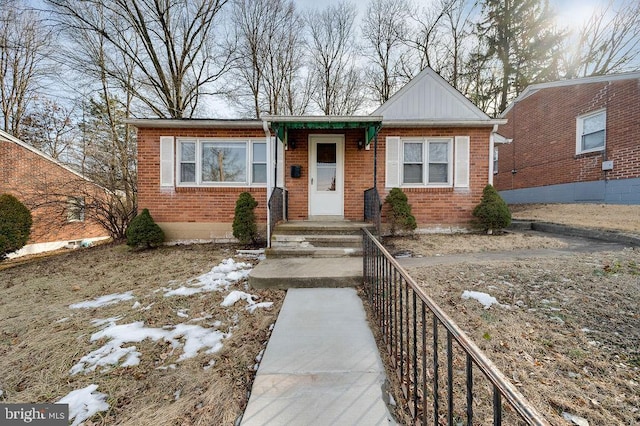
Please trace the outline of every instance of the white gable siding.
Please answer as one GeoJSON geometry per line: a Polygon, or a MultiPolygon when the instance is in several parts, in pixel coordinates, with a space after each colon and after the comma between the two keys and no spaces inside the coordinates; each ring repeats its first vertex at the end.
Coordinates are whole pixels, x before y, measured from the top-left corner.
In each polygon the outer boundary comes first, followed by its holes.
{"type": "Polygon", "coordinates": [[[417,120],[468,121],[492,121],[489,117],[430,68],[426,68],[402,89],[395,94],[384,104],[372,114],[377,115],[382,115],[385,121],[392,120],[417,120]]]}

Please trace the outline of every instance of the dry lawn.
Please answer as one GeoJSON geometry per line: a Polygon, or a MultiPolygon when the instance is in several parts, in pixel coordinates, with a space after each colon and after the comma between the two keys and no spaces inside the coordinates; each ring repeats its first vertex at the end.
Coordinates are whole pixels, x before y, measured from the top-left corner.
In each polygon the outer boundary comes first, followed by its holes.
{"type": "MultiPolygon", "coordinates": [[[[590,425],[640,425],[640,259],[640,249],[627,248],[623,251],[573,254],[560,257],[542,257],[513,261],[502,261],[408,268],[408,272],[436,302],[471,338],[540,412],[554,425],[570,425],[562,416],[563,411],[587,419],[590,425]],[[500,304],[486,309],[475,299],[464,300],[460,297],[465,290],[484,292],[496,298],[500,304]]],[[[560,243],[551,238],[534,238],[519,234],[508,234],[501,236],[468,235],[424,236],[413,239],[394,239],[390,250],[398,252],[409,251],[423,256],[493,250],[511,251],[517,248],[558,247],[560,243]]],[[[456,405],[458,419],[464,419],[464,403],[456,405]]]]}
{"type": "Polygon", "coordinates": [[[528,205],[514,205],[510,206],[514,219],[545,221],[560,224],[579,226],[583,227],[605,229],[636,233],[640,233],[640,205],[583,204],[530,204],[528,205]]]}
{"type": "Polygon", "coordinates": [[[273,301],[273,307],[249,313],[243,300],[228,308],[219,306],[228,291],[197,294],[190,296],[165,297],[159,288],[176,288],[190,279],[209,271],[223,260],[237,254],[233,246],[200,245],[165,247],[151,251],[133,253],[124,245],[103,246],[20,262],[0,271],[0,377],[1,403],[35,402],[54,402],[71,391],[95,383],[98,391],[108,395],[109,410],[95,416],[84,424],[179,425],[204,424],[232,424],[243,411],[253,379],[256,356],[264,349],[284,296],[284,292],[247,290],[243,282],[233,286],[229,290],[243,290],[259,296],[258,301],[273,301]],[[211,316],[209,320],[191,323],[231,333],[231,337],[224,339],[222,350],[212,354],[199,353],[196,357],[178,362],[182,349],[173,350],[167,342],[147,340],[135,345],[142,354],[139,366],[70,375],[69,370],[85,355],[101,346],[104,342],[90,342],[90,336],[100,329],[90,323],[91,319],[121,316],[118,325],[142,320],[147,327],[166,327],[188,322],[193,318],[211,316]],[[104,295],[132,291],[136,299],[93,309],[70,309],[68,305],[104,295]],[[133,308],[134,300],[150,309],[133,308]],[[179,311],[186,312],[189,318],[178,316],[179,311]]]}

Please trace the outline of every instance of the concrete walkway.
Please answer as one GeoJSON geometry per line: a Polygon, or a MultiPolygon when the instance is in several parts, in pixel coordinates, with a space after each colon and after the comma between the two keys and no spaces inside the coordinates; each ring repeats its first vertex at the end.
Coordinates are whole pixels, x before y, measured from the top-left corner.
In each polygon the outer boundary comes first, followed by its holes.
{"type": "Polygon", "coordinates": [[[384,389],[386,376],[373,335],[367,322],[362,303],[354,288],[289,289],[257,372],[249,401],[241,422],[243,426],[266,425],[384,425],[395,424],[386,406],[384,389]]]}

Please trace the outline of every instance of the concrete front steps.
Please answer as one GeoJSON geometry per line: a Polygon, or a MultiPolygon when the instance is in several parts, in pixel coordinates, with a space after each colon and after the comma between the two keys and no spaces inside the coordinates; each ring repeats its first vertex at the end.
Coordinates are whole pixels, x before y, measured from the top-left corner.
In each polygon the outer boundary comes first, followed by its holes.
{"type": "Polygon", "coordinates": [[[296,288],[349,287],[360,285],[362,281],[362,227],[372,229],[372,225],[360,222],[340,221],[294,221],[278,225],[272,234],[271,247],[266,250],[266,259],[254,268],[249,276],[249,284],[254,288],[277,288],[281,289],[296,288]]]}

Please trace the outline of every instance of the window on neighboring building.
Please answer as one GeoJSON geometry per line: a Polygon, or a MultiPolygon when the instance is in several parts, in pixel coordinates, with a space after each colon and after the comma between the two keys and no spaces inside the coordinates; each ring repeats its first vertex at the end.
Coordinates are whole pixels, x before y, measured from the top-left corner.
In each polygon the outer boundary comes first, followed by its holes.
{"type": "Polygon", "coordinates": [[[449,138],[438,138],[436,139],[404,139],[402,145],[403,154],[402,181],[404,185],[449,185],[451,181],[452,144],[453,140],[449,138]]]}
{"type": "Polygon", "coordinates": [[[576,153],[578,154],[599,151],[603,150],[605,147],[606,133],[606,110],[601,110],[577,117],[577,126],[576,153]]]}
{"type": "Polygon", "coordinates": [[[498,173],[498,163],[499,153],[497,148],[494,148],[493,157],[493,173],[496,174],[498,173]]]}
{"type": "Polygon", "coordinates": [[[67,221],[72,222],[85,221],[85,201],[83,197],[69,197],[67,200],[67,221]]]}
{"type": "Polygon", "coordinates": [[[200,140],[178,139],[178,184],[187,185],[237,185],[262,184],[266,183],[267,164],[266,142],[222,140],[200,140]]]}

